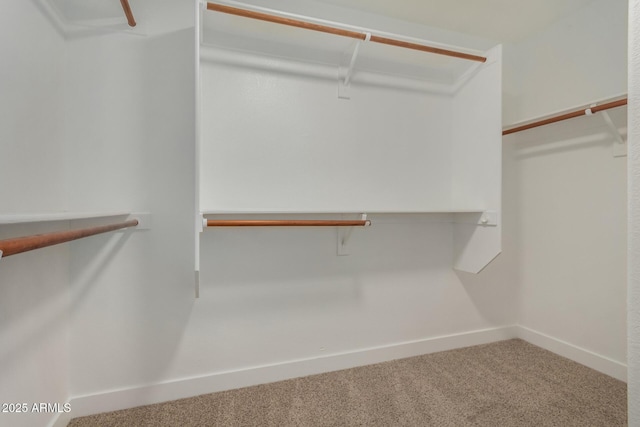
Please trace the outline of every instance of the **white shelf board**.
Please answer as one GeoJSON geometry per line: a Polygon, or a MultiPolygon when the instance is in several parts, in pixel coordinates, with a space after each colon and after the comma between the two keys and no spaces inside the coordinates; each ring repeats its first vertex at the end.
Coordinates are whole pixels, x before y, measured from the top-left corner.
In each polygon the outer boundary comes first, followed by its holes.
{"type": "Polygon", "coordinates": [[[61,221],[85,219],[113,217],[120,216],[125,216],[129,215],[129,212],[38,212],[36,213],[0,214],[0,225],[17,224],[25,223],[46,222],[61,221]]]}
{"type": "Polygon", "coordinates": [[[406,210],[402,211],[396,210],[355,210],[347,212],[345,211],[323,211],[319,210],[309,211],[288,211],[266,210],[262,211],[250,210],[208,210],[202,211],[202,215],[289,215],[297,215],[330,214],[337,215],[341,214],[350,215],[355,215],[364,213],[369,214],[433,214],[456,213],[483,213],[485,209],[471,208],[469,209],[447,209],[425,210],[406,210]]]}
{"type": "MultiPolygon", "coordinates": [[[[347,65],[357,39],[278,24],[216,12],[206,11],[203,15],[203,47],[215,47],[270,57],[328,65],[338,67],[347,65]]],[[[357,82],[359,72],[378,73],[448,85],[452,85],[477,63],[468,60],[374,43],[363,42],[355,65],[354,78],[357,82]]],[[[323,25],[327,25],[363,33],[370,32],[376,35],[398,39],[418,44],[482,55],[486,53],[475,50],[387,32],[286,13],[231,1],[224,1],[231,6],[268,13],[323,25]]]]}

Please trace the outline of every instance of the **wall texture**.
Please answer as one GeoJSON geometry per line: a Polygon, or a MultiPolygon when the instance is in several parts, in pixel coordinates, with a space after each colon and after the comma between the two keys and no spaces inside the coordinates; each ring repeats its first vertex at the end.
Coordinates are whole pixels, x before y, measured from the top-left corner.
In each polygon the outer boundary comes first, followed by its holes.
{"type": "MultiPolygon", "coordinates": [[[[65,48],[63,39],[30,1],[13,0],[5,3],[0,18],[0,122],[0,215],[39,211],[62,211],[68,206],[65,177],[66,157],[63,135],[62,88],[65,48]]],[[[33,403],[46,402],[63,404],[69,399],[68,380],[68,315],[69,305],[68,282],[68,247],[56,247],[0,259],[0,403],[27,403],[29,413],[0,413],[0,425],[33,426],[48,424],[56,414],[31,412],[33,403]]],[[[65,223],[47,224],[0,225],[0,239],[60,230],[69,226],[65,223]]]]}
{"type": "MultiPolygon", "coordinates": [[[[452,100],[442,95],[353,84],[351,100],[337,98],[338,79],[322,79],[205,61],[201,64],[202,96],[201,203],[202,210],[251,211],[332,212],[445,210],[451,206],[451,149],[447,144],[434,142],[452,140],[452,100]]],[[[265,58],[263,62],[276,62],[265,58]]]]}
{"type": "MultiPolygon", "coordinates": [[[[626,159],[612,156],[614,142],[601,117],[582,118],[504,138],[505,162],[511,165],[505,169],[505,182],[511,182],[511,188],[505,186],[505,202],[515,216],[517,246],[516,265],[519,287],[519,324],[523,327],[615,361],[620,377],[624,378],[624,365],[626,361],[626,283],[625,279],[626,263],[626,159]]],[[[611,114],[617,123],[624,123],[624,109],[611,114]]]]}
{"type": "Polygon", "coordinates": [[[532,119],[559,111],[573,108],[626,93],[627,23],[627,0],[595,0],[573,13],[561,19],[542,31],[517,44],[505,46],[504,122],[505,126],[513,123],[532,119]]]}
{"type": "MultiPolygon", "coordinates": [[[[67,48],[30,2],[16,2],[0,19],[0,53],[17,61],[15,67],[0,67],[3,97],[2,110],[0,173],[4,182],[23,169],[37,172],[24,189],[0,186],[0,213],[31,209],[91,209],[152,211],[152,231],[114,234],[1,262],[0,277],[6,297],[0,300],[1,400],[65,401],[71,394],[76,415],[283,378],[506,337],[518,321],[534,333],[592,353],[621,366],[625,363],[624,227],[625,159],[611,157],[611,142],[594,117],[504,140],[503,253],[479,275],[452,272],[451,226],[440,217],[382,217],[378,227],[356,231],[350,243],[351,256],[337,257],[335,230],[210,230],[203,236],[201,299],[193,299],[194,116],[192,31],[184,31],[146,39],[113,34],[69,40],[67,48]],[[23,30],[26,50],[17,51],[11,40],[23,30]],[[53,161],[45,165],[31,164],[34,150],[53,161]],[[71,283],[71,310],[66,286],[71,283]],[[38,126],[30,126],[33,117],[41,119],[38,126]]],[[[600,1],[519,46],[542,62],[523,64],[515,53],[504,77],[517,92],[505,97],[506,122],[580,104],[625,91],[624,58],[620,53],[622,2],[600,1]],[[585,54],[564,61],[563,49],[581,49],[605,15],[613,28],[585,54]],[[553,79],[547,70],[585,69],[600,52],[610,65],[576,80],[571,72],[553,79]]],[[[293,11],[404,33],[401,23],[353,14],[313,3],[289,2],[293,11]]],[[[630,398],[638,395],[637,386],[637,318],[630,316],[630,398]]],[[[44,425],[51,416],[11,417],[10,425],[44,425]]],[[[449,34],[408,27],[417,36],[446,40],[449,34]]],[[[631,271],[629,307],[637,307],[635,272],[631,271]]],[[[455,43],[488,48],[490,43],[463,37],[455,43]]],[[[40,229],[16,226],[6,231],[16,235],[40,229]]],[[[638,407],[629,405],[637,420],[638,407]]]]}
{"type": "Polygon", "coordinates": [[[629,260],[628,281],[628,337],[629,341],[628,354],[629,374],[628,383],[629,425],[633,427],[640,427],[640,146],[640,4],[640,0],[630,0],[629,5],[629,114],[629,141],[630,149],[628,178],[629,182],[629,237],[628,256],[629,260]]]}
{"type": "MultiPolygon", "coordinates": [[[[531,332],[529,339],[576,359],[576,346],[587,360],[593,356],[605,365],[610,365],[618,377],[625,378],[626,350],[626,254],[626,157],[613,157],[614,140],[602,117],[597,114],[506,136],[503,140],[505,169],[503,181],[505,220],[511,215],[516,227],[511,238],[516,239],[516,267],[519,290],[519,324],[531,332]]],[[[557,22],[543,32],[505,50],[504,122],[549,114],[555,111],[587,104],[626,92],[626,2],[599,0],[557,22]],[[609,30],[595,34],[593,30],[604,22],[609,30]]],[[[625,107],[609,112],[617,126],[623,131],[626,124],[625,107]]],[[[599,367],[585,359],[579,359],[584,363],[599,367]]]]}
{"type": "Polygon", "coordinates": [[[194,65],[193,30],[182,30],[171,34],[146,37],[112,34],[73,39],[68,42],[68,61],[66,110],[71,163],[69,181],[73,209],[97,209],[151,212],[151,230],[109,234],[76,242],[72,245],[70,274],[72,306],[70,388],[75,397],[113,389],[167,380],[165,372],[180,344],[194,300],[194,265],[193,222],[195,206],[194,175],[194,65]]]}
{"type": "Polygon", "coordinates": [[[0,135],[2,143],[2,154],[0,162],[3,183],[0,187],[0,213],[17,213],[45,211],[61,211],[67,208],[67,194],[64,176],[67,163],[64,142],[64,116],[62,107],[64,94],[62,83],[64,68],[65,45],[62,38],[32,2],[11,1],[11,5],[1,18],[3,36],[0,47],[4,65],[0,70],[2,97],[0,105],[0,135]]]}
{"type": "MultiPolygon", "coordinates": [[[[86,162],[77,176],[91,175],[79,185],[77,195],[96,185],[101,192],[92,196],[74,198],[74,202],[99,206],[111,202],[153,211],[153,227],[148,236],[133,234],[122,244],[115,238],[95,244],[84,242],[75,246],[71,272],[73,281],[72,374],[74,409],[80,414],[285,378],[509,337],[516,315],[513,303],[517,293],[512,281],[498,279],[495,268],[509,259],[504,257],[479,276],[453,272],[452,224],[440,216],[383,216],[371,229],[355,231],[349,243],[350,256],[337,257],[336,229],[296,229],[208,230],[202,235],[200,299],[194,300],[192,267],[180,252],[185,249],[184,230],[192,224],[193,190],[193,135],[184,130],[191,112],[185,106],[193,72],[183,36],[165,40],[163,55],[147,64],[149,48],[146,42],[107,36],[90,40],[75,40],[69,45],[74,68],[67,80],[74,91],[68,106],[68,117],[80,117],[82,125],[74,130],[70,143],[79,150],[74,160],[86,162]],[[122,163],[100,159],[114,159],[125,148],[133,154],[122,163]],[[157,72],[156,85],[139,81],[141,72],[147,75],[157,72]],[[116,167],[115,183],[106,180],[116,167]],[[99,71],[111,63],[109,74],[99,71]],[[99,110],[87,112],[86,104],[99,110]],[[163,240],[170,235],[177,238],[173,241],[163,240]],[[92,149],[82,147],[90,141],[92,149]]],[[[227,119],[236,127],[249,126],[235,96],[229,96],[229,107],[238,112],[227,119]]],[[[314,99],[328,95],[322,88],[310,91],[296,105],[314,114],[314,99]]],[[[270,99],[269,108],[289,111],[291,98],[270,99]]],[[[331,123],[336,132],[347,132],[343,123],[331,123]]],[[[361,105],[363,114],[375,111],[375,105],[361,105]]]]}

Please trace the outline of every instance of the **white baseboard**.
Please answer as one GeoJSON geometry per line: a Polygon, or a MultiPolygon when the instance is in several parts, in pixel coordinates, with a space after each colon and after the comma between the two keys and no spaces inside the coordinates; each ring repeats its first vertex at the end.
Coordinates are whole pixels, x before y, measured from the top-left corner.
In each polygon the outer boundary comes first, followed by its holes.
{"type": "Polygon", "coordinates": [[[77,396],[71,399],[71,414],[61,414],[49,427],[65,427],[71,418],[151,404],[227,390],[356,367],[398,359],[510,339],[518,338],[623,381],[627,379],[627,369],[626,365],[606,357],[519,325],[515,325],[430,338],[426,339],[335,354],[314,358],[294,360],[280,363],[217,373],[174,381],[83,396],[77,396]]]}
{"type": "Polygon", "coordinates": [[[71,420],[73,416],[71,413],[64,413],[57,415],[48,425],[48,427],[66,427],[71,420]]]}
{"type": "Polygon", "coordinates": [[[627,365],[585,349],[528,328],[521,326],[517,326],[516,336],[532,344],[574,361],[622,381],[627,382],[627,365]]]}
{"type": "MultiPolygon", "coordinates": [[[[508,326],[418,340],[307,359],[296,360],[232,371],[214,373],[209,375],[183,379],[164,383],[75,397],[71,399],[71,416],[76,417],[123,409],[244,387],[339,370],[425,354],[516,338],[518,330],[516,326],[508,326]]],[[[54,423],[53,427],[65,427],[66,423],[54,423]]]]}

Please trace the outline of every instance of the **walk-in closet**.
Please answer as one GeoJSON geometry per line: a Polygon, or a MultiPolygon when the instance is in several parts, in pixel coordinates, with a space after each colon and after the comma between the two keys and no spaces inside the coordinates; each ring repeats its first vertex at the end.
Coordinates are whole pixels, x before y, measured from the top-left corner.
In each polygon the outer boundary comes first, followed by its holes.
{"type": "Polygon", "coordinates": [[[630,425],[640,424],[640,281],[638,252],[640,160],[640,0],[449,1],[279,0],[6,0],[0,18],[0,426],[177,425],[245,426],[250,425],[630,425]]]}

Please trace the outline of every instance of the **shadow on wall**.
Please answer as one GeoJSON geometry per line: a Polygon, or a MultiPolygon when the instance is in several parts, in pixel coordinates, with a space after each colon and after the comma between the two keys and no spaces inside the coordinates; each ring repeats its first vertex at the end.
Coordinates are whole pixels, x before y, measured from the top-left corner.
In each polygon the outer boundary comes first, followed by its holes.
{"type": "Polygon", "coordinates": [[[74,245],[71,266],[73,313],[71,334],[71,393],[76,396],[163,382],[181,344],[195,302],[194,295],[194,173],[194,69],[193,28],[174,33],[146,38],[103,37],[100,42],[103,49],[96,51],[91,43],[79,45],[77,54],[92,68],[96,62],[131,61],[130,68],[143,70],[144,74],[132,76],[133,82],[123,72],[116,81],[104,75],[97,83],[83,78],[75,89],[82,94],[82,102],[73,103],[74,111],[85,111],[87,105],[107,103],[110,121],[90,110],[81,125],[87,132],[76,132],[75,142],[78,146],[97,139],[101,141],[99,156],[93,146],[85,147],[76,159],[84,168],[77,173],[82,191],[76,191],[76,204],[94,206],[109,205],[151,213],[152,229],[135,231],[126,242],[117,242],[117,247],[105,241],[81,241],[74,245]],[[114,132],[112,128],[124,129],[128,132],[114,132]],[[139,82],[134,91],[129,86],[139,82]],[[92,91],[93,86],[103,86],[98,90],[92,91]],[[108,102],[111,98],[117,98],[117,102],[108,102]]]}
{"type": "Polygon", "coordinates": [[[94,378],[94,383],[106,388],[113,369],[119,372],[135,369],[147,381],[153,382],[158,380],[172,359],[190,313],[178,300],[187,301],[192,292],[172,273],[157,265],[169,263],[170,258],[159,263],[157,253],[160,250],[152,234],[153,230],[128,232],[116,240],[101,239],[79,242],[75,245],[71,265],[71,281],[73,285],[71,304],[73,350],[71,356],[73,363],[72,384],[83,384],[82,378],[94,378]]]}
{"type": "MultiPolygon", "coordinates": [[[[522,160],[538,156],[552,155],[600,146],[613,148],[613,145],[618,143],[605,121],[600,112],[591,116],[583,116],[505,136],[503,140],[504,144],[517,149],[516,160],[522,160]]],[[[623,139],[626,139],[626,121],[627,107],[612,109],[607,112],[614,124],[622,134],[623,139]]]]}
{"type": "MultiPolygon", "coordinates": [[[[68,317],[69,304],[68,299],[68,268],[69,250],[66,245],[62,245],[14,255],[0,260],[0,280],[2,296],[0,300],[0,365],[3,371],[14,371],[14,365],[25,358],[31,358],[39,349],[46,348],[43,344],[45,340],[65,334],[68,317]]],[[[18,225],[4,225],[1,239],[69,229],[65,222],[52,227],[40,224],[18,225]]]]}
{"type": "Polygon", "coordinates": [[[503,137],[502,164],[502,252],[477,275],[459,271],[455,272],[472,302],[480,314],[488,321],[496,325],[514,324],[518,322],[520,276],[521,272],[518,248],[520,240],[518,224],[520,216],[519,211],[521,204],[518,200],[523,196],[520,190],[520,173],[513,159],[517,152],[503,137]],[[497,302],[506,309],[495,310],[493,305],[497,302]]]}
{"type": "Polygon", "coordinates": [[[262,309],[269,307],[280,309],[295,307],[299,310],[320,304],[350,304],[362,299],[362,282],[375,283],[379,286],[392,286],[395,280],[398,287],[408,277],[413,277],[427,287],[437,278],[441,280],[451,272],[451,224],[430,223],[376,224],[374,219],[372,227],[355,231],[350,240],[349,256],[337,256],[337,233],[335,228],[313,229],[214,229],[205,231],[201,240],[201,274],[203,295],[212,292],[225,296],[220,300],[240,304],[243,310],[262,309]]]}
{"type": "MultiPolygon", "coordinates": [[[[547,288],[552,296],[567,291],[573,305],[585,294],[585,283],[600,276],[598,263],[608,263],[611,255],[591,244],[600,239],[600,243],[616,241],[620,223],[615,210],[607,206],[617,206],[620,189],[616,184],[624,175],[625,157],[613,157],[613,147],[617,142],[603,119],[597,115],[577,118],[505,136],[503,140],[503,183],[502,187],[503,225],[503,253],[477,276],[456,272],[476,307],[488,319],[495,320],[495,313],[486,310],[491,300],[499,300],[509,307],[514,323],[521,323],[532,309],[531,295],[543,294],[547,288]],[[572,286],[581,291],[580,297],[571,296],[571,292],[572,286]],[[598,257],[596,262],[583,260],[598,257]]],[[[626,124],[626,107],[608,111],[614,123],[624,135],[626,124]]],[[[539,308],[551,313],[557,304],[551,299],[539,308]]]]}

